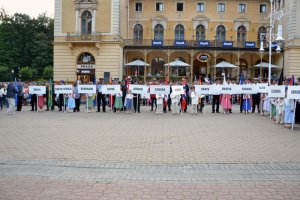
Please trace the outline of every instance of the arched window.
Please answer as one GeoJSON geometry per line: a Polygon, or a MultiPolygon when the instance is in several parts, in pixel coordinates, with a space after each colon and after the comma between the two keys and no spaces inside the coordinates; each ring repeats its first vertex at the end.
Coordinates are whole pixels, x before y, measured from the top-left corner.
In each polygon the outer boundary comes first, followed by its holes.
{"type": "Polygon", "coordinates": [[[80,54],[77,61],[77,64],[95,64],[95,59],[93,55],[87,52],[83,52],[85,53],[80,54]]]}
{"type": "Polygon", "coordinates": [[[184,40],[184,34],[185,30],[184,32],[184,26],[180,24],[176,26],[175,29],[175,40],[184,40]]]}
{"type": "Polygon", "coordinates": [[[164,38],[164,29],[162,25],[161,24],[157,24],[154,29],[154,40],[163,40],[164,38]]]}
{"type": "Polygon", "coordinates": [[[239,28],[238,26],[237,35],[237,39],[239,44],[242,45],[243,45],[243,44],[246,40],[247,31],[245,26],[240,26],[239,28]]]}
{"type": "Polygon", "coordinates": [[[205,40],[205,27],[202,25],[198,25],[196,29],[196,40],[205,40]]]}
{"type": "Polygon", "coordinates": [[[151,74],[155,76],[164,76],[165,74],[164,66],[165,62],[162,58],[158,57],[157,57],[153,58],[153,59],[151,63],[151,67],[152,71],[151,74]]]}
{"type": "Polygon", "coordinates": [[[134,27],[134,40],[142,40],[143,38],[143,29],[142,25],[138,24],[137,23],[134,27]]]}
{"type": "Polygon", "coordinates": [[[87,11],[84,11],[81,16],[81,32],[84,36],[85,35],[91,34],[92,30],[92,16],[91,12],[87,11]]]}
{"type": "Polygon", "coordinates": [[[262,26],[261,28],[260,26],[258,30],[257,41],[260,41],[261,39],[261,35],[266,35],[267,31],[267,29],[266,28],[262,26]]]}
{"type": "Polygon", "coordinates": [[[219,25],[217,28],[216,35],[216,40],[219,41],[225,41],[226,35],[226,30],[224,26],[223,25],[219,25]]]}

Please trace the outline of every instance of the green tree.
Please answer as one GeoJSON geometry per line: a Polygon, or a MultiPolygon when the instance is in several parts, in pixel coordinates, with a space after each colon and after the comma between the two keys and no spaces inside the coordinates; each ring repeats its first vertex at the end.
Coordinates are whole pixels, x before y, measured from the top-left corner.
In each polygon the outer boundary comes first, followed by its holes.
{"type": "Polygon", "coordinates": [[[20,75],[21,75],[22,80],[27,81],[32,80],[33,76],[33,70],[27,66],[28,67],[24,67],[20,69],[19,74],[20,75]]]}
{"type": "Polygon", "coordinates": [[[11,75],[8,67],[4,66],[0,66],[0,82],[5,81],[9,81],[11,79],[11,75]]]}
{"type": "Polygon", "coordinates": [[[51,79],[49,78],[53,79],[53,67],[52,66],[48,66],[44,68],[43,74],[43,78],[47,80],[51,79]]]}

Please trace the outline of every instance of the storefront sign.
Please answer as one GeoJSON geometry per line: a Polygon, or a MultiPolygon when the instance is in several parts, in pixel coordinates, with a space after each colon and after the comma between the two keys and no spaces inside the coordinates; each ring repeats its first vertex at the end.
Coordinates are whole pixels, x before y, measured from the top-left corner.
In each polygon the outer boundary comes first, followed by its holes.
{"type": "Polygon", "coordinates": [[[271,47],[272,48],[276,49],[277,47],[277,42],[272,42],[271,47]]]}
{"type": "Polygon", "coordinates": [[[95,65],[93,64],[78,64],[77,67],[77,69],[95,69],[95,65]]]}
{"type": "Polygon", "coordinates": [[[271,97],[285,97],[285,86],[272,86],[274,85],[268,87],[268,96],[271,97]]]}
{"type": "Polygon", "coordinates": [[[147,94],[149,89],[149,86],[145,85],[129,85],[129,88],[133,94],[147,94]]]}
{"type": "Polygon", "coordinates": [[[170,86],[168,85],[150,85],[150,94],[168,94],[166,95],[170,94],[170,86]]]}
{"type": "Polygon", "coordinates": [[[57,94],[68,94],[73,93],[73,86],[71,85],[55,85],[54,89],[54,93],[57,94]]]}
{"type": "Polygon", "coordinates": [[[238,89],[239,87],[238,92],[240,94],[257,94],[258,90],[257,92],[257,86],[255,85],[238,85],[238,89]]]}
{"type": "Polygon", "coordinates": [[[85,94],[95,94],[96,92],[96,85],[78,85],[78,93],[85,94]]]}
{"type": "Polygon", "coordinates": [[[175,46],[186,46],[186,41],[184,40],[175,40],[174,45],[175,46]]]}
{"type": "Polygon", "coordinates": [[[152,46],[163,46],[163,41],[161,40],[152,40],[152,46]]]}
{"type": "Polygon", "coordinates": [[[210,41],[204,40],[200,41],[198,41],[198,46],[201,47],[209,47],[210,45],[210,41]]]}
{"type": "Polygon", "coordinates": [[[34,94],[41,95],[46,94],[46,86],[29,86],[29,94],[34,94]]]}
{"type": "Polygon", "coordinates": [[[102,94],[116,94],[121,92],[120,87],[120,85],[102,85],[102,94]]]}
{"type": "Polygon", "coordinates": [[[233,47],[233,42],[231,41],[223,41],[222,43],[222,47],[233,47]]]}
{"type": "Polygon", "coordinates": [[[257,84],[257,89],[258,93],[268,93],[268,84],[257,84]]]}
{"type": "Polygon", "coordinates": [[[197,57],[197,60],[201,62],[208,62],[210,58],[209,54],[203,53],[201,55],[200,53],[197,57]]]}
{"type": "Polygon", "coordinates": [[[216,87],[213,85],[195,85],[195,92],[199,95],[210,95],[215,93],[214,88],[216,87]]]}
{"type": "Polygon", "coordinates": [[[255,48],[256,44],[256,42],[245,42],[244,47],[247,48],[255,48]]]}
{"type": "Polygon", "coordinates": [[[77,73],[80,74],[95,74],[95,69],[77,69],[77,73]]]}
{"type": "Polygon", "coordinates": [[[185,93],[182,85],[178,85],[176,86],[172,86],[172,92],[174,95],[178,95],[183,94],[185,93]]]}
{"type": "Polygon", "coordinates": [[[290,99],[300,99],[300,86],[288,86],[287,98],[290,99]]]}

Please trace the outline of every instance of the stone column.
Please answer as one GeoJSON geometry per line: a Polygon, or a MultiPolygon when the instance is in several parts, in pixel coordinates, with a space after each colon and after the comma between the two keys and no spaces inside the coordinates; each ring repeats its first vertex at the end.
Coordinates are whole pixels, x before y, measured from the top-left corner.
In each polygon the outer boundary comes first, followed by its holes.
{"type": "Polygon", "coordinates": [[[79,15],[79,9],[78,8],[74,11],[76,11],[76,23],[75,32],[78,33],[80,32],[79,27],[80,18],[79,15]]]}
{"type": "Polygon", "coordinates": [[[96,9],[94,9],[93,12],[92,25],[92,33],[96,33],[96,9]]]}

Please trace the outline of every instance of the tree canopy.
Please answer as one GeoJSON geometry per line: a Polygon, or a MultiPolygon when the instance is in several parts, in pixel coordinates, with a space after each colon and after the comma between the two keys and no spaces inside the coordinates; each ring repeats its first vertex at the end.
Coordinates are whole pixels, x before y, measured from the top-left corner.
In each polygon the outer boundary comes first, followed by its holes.
{"type": "MultiPolygon", "coordinates": [[[[53,44],[54,34],[53,32],[54,20],[44,13],[35,18],[30,17],[29,15],[16,13],[10,17],[4,9],[0,9],[0,81],[6,81],[12,77],[12,75],[22,77],[22,72],[25,71],[31,76],[26,76],[26,79],[34,79],[44,78],[45,73],[43,68],[47,68],[47,72],[52,71],[48,68],[52,68],[53,64],[53,44]],[[10,74],[13,68],[15,74],[10,74]],[[22,68],[27,68],[23,70],[22,68]]],[[[49,72],[46,77],[45,78],[49,78],[49,72]]]]}

